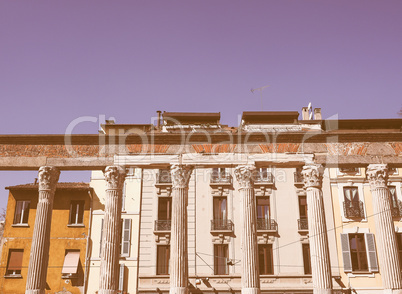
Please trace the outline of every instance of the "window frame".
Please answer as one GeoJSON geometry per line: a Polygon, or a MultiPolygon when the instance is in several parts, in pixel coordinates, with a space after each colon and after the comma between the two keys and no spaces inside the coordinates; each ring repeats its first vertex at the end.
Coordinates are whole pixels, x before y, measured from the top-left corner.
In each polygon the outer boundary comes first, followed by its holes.
{"type": "Polygon", "coordinates": [[[74,227],[75,226],[84,226],[84,222],[85,204],[85,200],[71,200],[70,203],[69,217],[68,226],[74,227]],[[73,217],[75,218],[74,223],[73,221],[73,217]],[[75,211],[75,215],[73,215],[74,210],[75,211]],[[79,222],[80,218],[81,216],[81,222],[79,222]]]}
{"type": "Polygon", "coordinates": [[[312,275],[311,259],[310,244],[308,243],[302,243],[303,264],[303,266],[305,275],[312,275]]]}
{"type": "Polygon", "coordinates": [[[16,200],[15,209],[14,211],[13,226],[27,226],[29,223],[29,216],[31,200],[16,200]],[[19,206],[19,203],[23,203],[22,204],[19,220],[17,220],[17,214],[19,206]],[[26,222],[24,222],[24,219],[26,215],[26,222]],[[27,207],[24,206],[28,205],[27,206],[27,207]]]}
{"type": "Polygon", "coordinates": [[[214,252],[214,275],[229,275],[229,267],[228,263],[229,259],[229,248],[228,244],[214,244],[213,248],[214,252]],[[225,259],[226,261],[222,266],[221,261],[222,260],[219,259],[225,259]],[[225,256],[220,256],[220,252],[221,253],[223,252],[225,256]],[[224,272],[221,272],[222,269],[224,269],[224,272]]]}
{"type": "Polygon", "coordinates": [[[21,273],[22,273],[23,256],[24,250],[25,249],[14,248],[10,248],[8,254],[7,261],[7,265],[5,275],[5,277],[22,277],[21,273]],[[9,269],[10,265],[10,261],[12,256],[12,252],[20,252],[22,253],[20,268],[19,270],[11,270],[9,269]]]}
{"type": "Polygon", "coordinates": [[[170,245],[162,244],[161,245],[157,245],[156,252],[157,250],[156,259],[156,275],[169,275],[170,273],[170,245]],[[164,264],[160,264],[161,260],[161,256],[160,256],[162,252],[159,250],[164,249],[166,250],[162,253],[164,254],[164,264]]]}
{"type": "Polygon", "coordinates": [[[260,275],[272,275],[274,274],[273,253],[272,244],[258,244],[258,263],[260,275]],[[261,249],[263,253],[263,254],[262,258],[264,262],[262,266],[260,262],[261,260],[261,249]]]}

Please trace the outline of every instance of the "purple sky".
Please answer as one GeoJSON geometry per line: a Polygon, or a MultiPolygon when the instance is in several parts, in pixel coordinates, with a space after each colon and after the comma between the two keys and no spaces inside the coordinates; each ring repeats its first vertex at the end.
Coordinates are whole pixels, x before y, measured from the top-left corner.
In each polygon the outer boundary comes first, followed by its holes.
{"type": "MultiPolygon", "coordinates": [[[[250,89],[271,85],[263,91],[264,110],[299,110],[311,101],[314,107],[321,107],[324,119],[337,114],[341,118],[395,118],[402,105],[402,1],[396,1],[225,1],[92,1],[60,0],[56,1],[0,1],[0,96],[2,100],[0,134],[64,133],[70,122],[82,116],[115,117],[118,123],[149,123],[156,110],[175,111],[221,111],[223,124],[237,125],[237,117],[243,110],[260,110],[260,95],[251,93],[250,89]]],[[[32,173],[12,173],[0,172],[0,187],[32,180],[32,173]]],[[[76,133],[97,133],[97,123],[81,123],[75,130],[76,133]]],[[[90,180],[87,175],[62,176],[67,180],[90,180]]],[[[1,192],[0,207],[5,206],[6,193],[1,192]]]]}

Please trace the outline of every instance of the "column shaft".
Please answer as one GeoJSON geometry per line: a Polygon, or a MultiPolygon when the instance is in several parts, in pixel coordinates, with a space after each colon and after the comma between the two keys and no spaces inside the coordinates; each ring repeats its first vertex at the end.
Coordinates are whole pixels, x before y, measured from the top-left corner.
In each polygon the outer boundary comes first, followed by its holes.
{"type": "Polygon", "coordinates": [[[242,246],[242,294],[259,294],[260,292],[259,265],[258,260],[258,249],[256,227],[257,220],[256,217],[256,206],[255,195],[252,176],[255,169],[255,166],[240,166],[235,169],[235,174],[240,186],[239,188],[242,204],[242,240],[241,238],[242,246]]]}
{"type": "Polygon", "coordinates": [[[376,237],[378,249],[379,259],[383,284],[384,289],[401,289],[402,287],[400,272],[400,262],[399,262],[395,232],[391,211],[391,206],[388,188],[376,188],[372,190],[373,202],[374,218],[376,230],[376,237]]]}
{"type": "Polygon", "coordinates": [[[121,240],[121,220],[122,198],[122,189],[124,182],[124,171],[121,167],[113,166],[105,168],[105,178],[107,182],[103,228],[100,271],[100,275],[99,294],[115,294],[118,289],[119,269],[120,246],[121,240]]]}
{"type": "Polygon", "coordinates": [[[309,165],[303,167],[302,174],[304,178],[304,186],[306,190],[307,197],[308,219],[309,239],[311,262],[313,286],[313,290],[314,294],[327,294],[332,293],[332,280],[327,231],[322,190],[321,191],[323,168],[321,165],[309,165]]]}
{"type": "Polygon", "coordinates": [[[170,256],[170,294],[188,294],[188,254],[187,250],[188,244],[187,208],[188,200],[188,185],[192,170],[192,167],[178,165],[174,165],[171,167],[172,181],[172,198],[172,216],[171,233],[170,256]]]}
{"type": "Polygon", "coordinates": [[[41,167],[39,170],[38,180],[39,178],[39,199],[36,211],[35,221],[30,257],[25,294],[41,294],[45,293],[48,263],[50,240],[50,236],[52,213],[53,203],[55,191],[55,186],[58,180],[60,172],[53,167],[41,167]]]}

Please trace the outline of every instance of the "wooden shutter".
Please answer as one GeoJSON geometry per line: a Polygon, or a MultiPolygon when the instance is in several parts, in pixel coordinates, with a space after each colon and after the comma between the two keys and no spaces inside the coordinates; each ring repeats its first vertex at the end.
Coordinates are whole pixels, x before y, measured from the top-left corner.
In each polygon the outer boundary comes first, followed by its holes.
{"type": "Polygon", "coordinates": [[[118,288],[121,293],[123,293],[124,287],[124,279],[125,265],[123,262],[121,265],[120,263],[119,272],[119,288],[118,288]]]}
{"type": "Polygon", "coordinates": [[[367,249],[367,256],[369,268],[370,273],[371,272],[378,272],[379,268],[378,269],[378,264],[377,260],[375,243],[374,234],[370,233],[366,233],[365,236],[366,245],[367,249]]]}
{"type": "Polygon", "coordinates": [[[121,255],[124,256],[129,256],[130,254],[131,234],[131,224],[132,220],[130,219],[123,219],[122,235],[121,250],[121,255]]]}
{"type": "Polygon", "coordinates": [[[99,257],[101,257],[102,246],[103,230],[103,226],[104,220],[102,217],[101,223],[101,227],[100,242],[99,257]]]}
{"type": "Polygon", "coordinates": [[[352,266],[350,248],[349,239],[349,235],[347,234],[341,234],[341,243],[343,260],[344,268],[344,272],[352,272],[352,266]]]}

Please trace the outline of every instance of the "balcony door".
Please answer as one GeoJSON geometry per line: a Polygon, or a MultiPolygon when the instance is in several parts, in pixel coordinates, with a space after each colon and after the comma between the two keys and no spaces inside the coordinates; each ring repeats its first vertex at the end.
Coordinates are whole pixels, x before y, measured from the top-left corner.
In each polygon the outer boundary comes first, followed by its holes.
{"type": "Polygon", "coordinates": [[[214,215],[214,219],[215,221],[219,220],[222,221],[227,220],[227,198],[225,197],[214,197],[213,202],[214,212],[213,210],[214,215]]]}
{"type": "Polygon", "coordinates": [[[256,197],[257,211],[257,219],[263,219],[267,221],[270,220],[270,204],[269,197],[256,197]]]}

